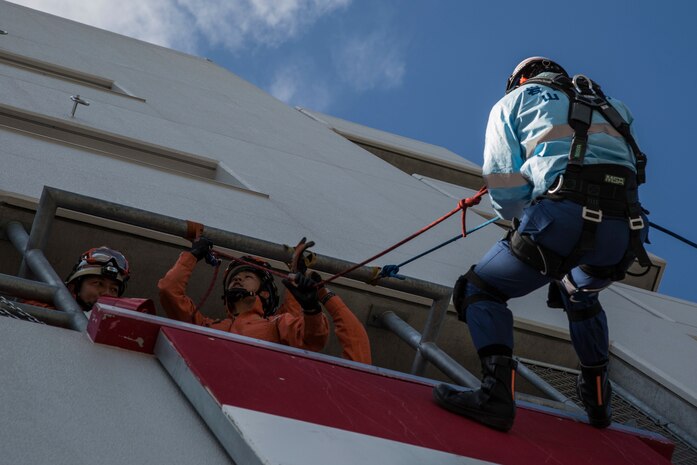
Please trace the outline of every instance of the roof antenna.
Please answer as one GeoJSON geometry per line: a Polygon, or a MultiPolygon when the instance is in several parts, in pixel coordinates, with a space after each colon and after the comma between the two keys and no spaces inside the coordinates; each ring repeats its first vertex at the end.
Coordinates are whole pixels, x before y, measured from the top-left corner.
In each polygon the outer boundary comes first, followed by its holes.
{"type": "Polygon", "coordinates": [[[79,94],[78,95],[74,95],[69,98],[74,102],[71,114],[71,117],[75,118],[74,117],[78,104],[88,106],[90,105],[90,102],[81,98],[79,94]]]}

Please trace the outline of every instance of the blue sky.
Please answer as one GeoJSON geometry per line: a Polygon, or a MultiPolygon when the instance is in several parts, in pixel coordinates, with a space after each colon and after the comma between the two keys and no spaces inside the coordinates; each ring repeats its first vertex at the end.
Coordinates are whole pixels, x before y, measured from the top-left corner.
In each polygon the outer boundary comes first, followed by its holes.
{"type": "MultiPolygon", "coordinates": [[[[559,61],[571,74],[584,73],[600,83],[607,94],[624,101],[634,113],[637,139],[649,158],[647,183],[642,189],[642,200],[653,222],[697,242],[697,213],[693,199],[697,158],[691,136],[697,132],[692,116],[697,100],[692,87],[697,71],[697,29],[694,25],[697,3],[690,0],[656,2],[615,0],[575,2],[529,0],[525,2],[446,0],[120,0],[119,14],[114,16],[112,0],[13,0],[18,3],[109,30],[209,58],[289,104],[322,111],[344,119],[444,147],[481,165],[486,120],[491,107],[503,94],[506,79],[519,60],[532,55],[544,55],[559,61]]],[[[697,250],[654,229],[648,250],[666,260],[668,264],[659,292],[697,302],[697,285],[691,282],[697,250]]],[[[444,212],[433,212],[435,219],[444,212]]]]}

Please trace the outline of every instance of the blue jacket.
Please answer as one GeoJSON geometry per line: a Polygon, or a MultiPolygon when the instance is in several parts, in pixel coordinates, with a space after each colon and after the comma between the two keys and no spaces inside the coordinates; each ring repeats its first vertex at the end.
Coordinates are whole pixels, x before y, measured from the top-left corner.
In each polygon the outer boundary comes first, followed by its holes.
{"type": "MultiPolygon", "coordinates": [[[[564,172],[574,131],[568,124],[569,99],[564,93],[549,87],[533,83],[519,87],[502,98],[491,110],[486,131],[483,172],[494,207],[500,217],[505,219],[520,218],[523,210],[536,198],[548,190],[558,176],[564,172]]],[[[584,164],[594,164],[607,163],[623,165],[635,171],[635,159],[631,149],[624,139],[598,112],[594,110],[584,164]]],[[[619,100],[608,98],[609,102],[631,126],[633,119],[628,109],[619,100]]],[[[544,72],[539,76],[551,75],[544,72]]]]}

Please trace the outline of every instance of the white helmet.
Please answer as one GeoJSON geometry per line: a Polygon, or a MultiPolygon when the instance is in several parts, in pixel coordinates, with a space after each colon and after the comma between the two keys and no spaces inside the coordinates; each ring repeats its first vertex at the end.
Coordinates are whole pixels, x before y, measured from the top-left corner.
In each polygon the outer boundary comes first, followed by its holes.
{"type": "MultiPolygon", "coordinates": [[[[103,276],[114,279],[119,283],[119,297],[124,294],[126,282],[129,280],[130,271],[128,262],[124,255],[117,251],[104,246],[96,248],[93,248],[83,253],[68,277],[65,282],[67,285],[85,276],[92,275],[103,276]]],[[[79,285],[75,287],[79,288],[79,285]]]]}
{"type": "Polygon", "coordinates": [[[506,87],[506,94],[507,94],[524,83],[524,81],[537,75],[543,72],[551,72],[563,74],[568,77],[568,74],[563,67],[550,59],[544,57],[536,56],[525,59],[520,62],[515,68],[511,75],[508,79],[506,87]]]}

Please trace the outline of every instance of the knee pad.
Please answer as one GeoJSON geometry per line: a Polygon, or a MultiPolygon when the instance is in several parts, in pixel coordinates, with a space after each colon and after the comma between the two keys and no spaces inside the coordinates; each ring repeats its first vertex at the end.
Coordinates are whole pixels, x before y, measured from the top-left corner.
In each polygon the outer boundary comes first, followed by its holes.
{"type": "Polygon", "coordinates": [[[567,309],[566,310],[567,317],[570,322],[579,322],[587,320],[596,316],[603,310],[601,304],[597,301],[590,306],[579,310],[567,309]]]}
{"type": "Polygon", "coordinates": [[[505,303],[509,297],[497,289],[480,278],[474,271],[475,265],[473,265],[466,274],[460,276],[456,282],[453,289],[453,303],[458,314],[458,320],[466,322],[467,310],[469,305],[476,302],[488,300],[500,303],[505,303]],[[471,293],[468,292],[468,283],[478,288],[479,292],[471,293]]]}

